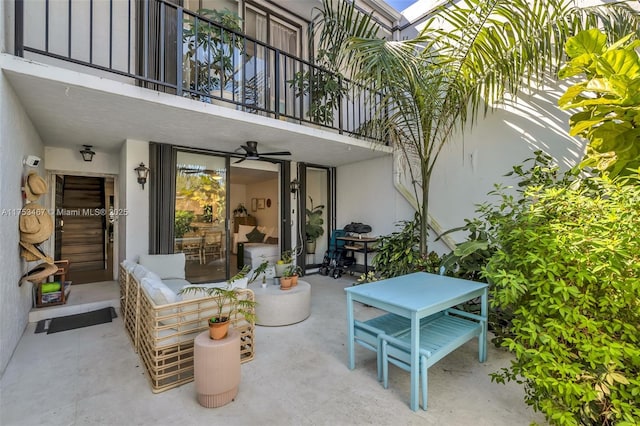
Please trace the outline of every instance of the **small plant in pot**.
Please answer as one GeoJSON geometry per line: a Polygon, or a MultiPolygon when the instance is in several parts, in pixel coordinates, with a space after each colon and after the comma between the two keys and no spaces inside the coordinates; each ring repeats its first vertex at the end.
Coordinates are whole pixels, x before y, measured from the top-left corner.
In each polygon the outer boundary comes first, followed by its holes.
{"type": "Polygon", "coordinates": [[[227,335],[228,329],[231,318],[241,314],[247,321],[251,321],[255,319],[254,309],[256,302],[239,298],[239,292],[232,288],[233,282],[246,277],[247,272],[250,270],[246,267],[230,279],[225,287],[212,287],[188,286],[180,290],[179,294],[185,294],[192,293],[197,294],[202,293],[211,297],[215,304],[215,314],[208,319],[210,338],[215,340],[224,339],[227,335]]]}
{"type": "Polygon", "coordinates": [[[301,267],[297,265],[291,265],[288,269],[291,275],[292,281],[291,286],[294,287],[297,285],[299,276],[302,276],[303,272],[301,267]]]}
{"type": "Polygon", "coordinates": [[[280,278],[280,289],[283,290],[289,290],[292,286],[292,271],[291,267],[287,267],[283,272],[283,274],[280,278]]]}
{"type": "Polygon", "coordinates": [[[281,257],[276,263],[275,267],[276,273],[276,277],[280,277],[284,276],[285,270],[289,268],[292,264],[293,260],[293,250],[286,250],[281,253],[281,257]]]}
{"type": "Polygon", "coordinates": [[[316,247],[316,240],[324,234],[323,222],[323,213],[324,205],[314,206],[313,199],[309,196],[310,204],[310,208],[306,208],[306,216],[307,220],[305,225],[306,241],[306,249],[307,254],[315,253],[316,247]]]}

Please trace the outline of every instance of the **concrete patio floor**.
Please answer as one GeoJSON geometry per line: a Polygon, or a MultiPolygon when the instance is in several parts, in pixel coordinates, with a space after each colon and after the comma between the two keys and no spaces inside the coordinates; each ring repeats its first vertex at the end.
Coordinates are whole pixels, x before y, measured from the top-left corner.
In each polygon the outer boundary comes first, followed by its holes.
{"type": "MultiPolygon", "coordinates": [[[[346,308],[344,288],[352,284],[353,279],[347,276],[337,280],[316,275],[303,278],[312,285],[312,315],[304,322],[284,327],[256,327],[256,359],[242,365],[242,377],[238,397],[230,404],[214,409],[203,408],[196,402],[194,382],[159,394],[153,394],[138,355],[134,351],[119,316],[111,323],[51,334],[34,334],[36,324],[30,322],[0,382],[0,424],[4,426],[19,425],[200,425],[208,424],[251,425],[528,425],[533,422],[545,424],[544,418],[523,403],[524,388],[516,384],[500,385],[491,382],[489,374],[509,364],[511,355],[489,344],[488,361],[481,364],[477,362],[477,341],[471,341],[429,369],[429,406],[427,411],[412,412],[409,407],[409,373],[390,365],[390,386],[385,390],[376,380],[375,354],[357,345],[355,370],[350,371],[346,364],[346,308]]],[[[358,304],[356,318],[366,319],[379,314],[375,309],[358,304]]]]}

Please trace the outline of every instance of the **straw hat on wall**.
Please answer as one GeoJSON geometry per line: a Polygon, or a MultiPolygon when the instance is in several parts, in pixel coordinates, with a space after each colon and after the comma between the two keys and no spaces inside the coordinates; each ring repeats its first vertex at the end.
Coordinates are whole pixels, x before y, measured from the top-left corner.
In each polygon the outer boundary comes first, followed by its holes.
{"type": "Polygon", "coordinates": [[[21,241],[19,243],[21,247],[21,255],[25,260],[30,262],[34,261],[43,260],[48,263],[53,263],[53,259],[45,254],[39,246],[21,241]]]}
{"type": "Polygon", "coordinates": [[[27,200],[34,201],[47,192],[48,186],[45,180],[41,177],[34,171],[30,172],[25,181],[24,187],[24,191],[26,195],[27,200]]]}
{"type": "Polygon", "coordinates": [[[52,275],[58,271],[58,267],[56,265],[44,262],[33,268],[21,278],[20,285],[25,281],[30,281],[34,283],[38,283],[43,280],[52,275]]]}
{"type": "Polygon", "coordinates": [[[42,206],[36,203],[29,203],[23,207],[21,213],[19,221],[20,239],[22,242],[35,244],[39,244],[49,239],[53,231],[53,221],[48,211],[42,206]]]}

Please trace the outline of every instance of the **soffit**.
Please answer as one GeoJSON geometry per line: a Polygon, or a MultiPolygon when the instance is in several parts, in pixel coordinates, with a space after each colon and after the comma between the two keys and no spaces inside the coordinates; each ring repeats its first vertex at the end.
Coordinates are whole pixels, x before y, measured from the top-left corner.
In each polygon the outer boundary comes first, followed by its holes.
{"type": "Polygon", "coordinates": [[[45,145],[80,149],[83,144],[90,144],[103,151],[118,152],[123,142],[128,139],[158,142],[211,150],[232,152],[248,140],[257,140],[259,152],[289,150],[293,155],[289,157],[275,157],[328,166],[338,166],[390,155],[390,148],[338,134],[328,130],[306,127],[298,124],[256,115],[138,87],[125,83],[47,65],[38,64],[8,55],[3,55],[0,65],[45,145]]]}

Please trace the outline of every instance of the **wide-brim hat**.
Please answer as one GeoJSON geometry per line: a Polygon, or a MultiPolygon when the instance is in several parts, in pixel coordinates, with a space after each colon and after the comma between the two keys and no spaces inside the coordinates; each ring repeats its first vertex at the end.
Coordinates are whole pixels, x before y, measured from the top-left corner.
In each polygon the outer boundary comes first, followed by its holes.
{"type": "Polygon", "coordinates": [[[47,192],[48,186],[45,180],[41,177],[34,171],[30,172],[25,181],[24,188],[27,200],[34,201],[47,192]]]}
{"type": "Polygon", "coordinates": [[[53,220],[47,209],[40,205],[35,203],[29,203],[22,208],[19,221],[20,240],[26,243],[39,244],[47,240],[51,235],[53,231],[53,220]]]}
{"type": "Polygon", "coordinates": [[[44,253],[41,248],[36,245],[30,243],[26,243],[22,241],[19,242],[21,249],[21,255],[25,260],[30,261],[34,261],[43,260],[48,263],[53,263],[53,259],[49,256],[44,253]]]}
{"type": "Polygon", "coordinates": [[[33,283],[38,283],[43,280],[52,275],[58,271],[58,267],[56,265],[44,262],[33,268],[21,278],[21,283],[25,281],[30,281],[33,283]]]}

